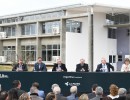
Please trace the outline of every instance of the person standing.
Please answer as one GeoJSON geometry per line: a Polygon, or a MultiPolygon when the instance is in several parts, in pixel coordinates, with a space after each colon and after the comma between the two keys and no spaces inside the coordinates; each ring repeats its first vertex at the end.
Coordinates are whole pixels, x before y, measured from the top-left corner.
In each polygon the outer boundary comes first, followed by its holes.
{"type": "Polygon", "coordinates": [[[129,58],[126,58],[124,62],[124,63],[121,68],[121,72],[130,72],[130,62],[129,58]]]}
{"type": "Polygon", "coordinates": [[[107,63],[105,58],[102,58],[101,60],[101,64],[98,65],[96,71],[97,72],[110,72],[110,70],[111,68],[113,72],[114,71],[114,67],[109,63],[107,63]]]}
{"type": "Polygon", "coordinates": [[[46,65],[42,62],[42,58],[40,57],[38,57],[38,61],[34,64],[34,68],[33,71],[45,71],[46,73],[47,70],[46,65]]]}
{"type": "Polygon", "coordinates": [[[89,72],[89,69],[88,64],[86,64],[84,59],[80,59],[80,63],[76,65],[76,72],[89,72]]]}

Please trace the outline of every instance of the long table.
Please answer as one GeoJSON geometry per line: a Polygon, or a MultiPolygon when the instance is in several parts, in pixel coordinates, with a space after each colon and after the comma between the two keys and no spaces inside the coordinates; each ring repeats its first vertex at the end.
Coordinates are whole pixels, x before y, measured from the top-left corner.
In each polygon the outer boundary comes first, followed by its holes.
{"type": "Polygon", "coordinates": [[[47,93],[51,91],[51,85],[55,83],[59,84],[61,88],[63,94],[65,94],[69,93],[69,90],[72,85],[74,85],[78,86],[78,92],[91,92],[91,88],[92,84],[96,83],[104,88],[104,92],[108,92],[109,90],[109,85],[113,83],[117,85],[119,87],[123,87],[127,89],[127,91],[130,87],[130,73],[86,73],[68,72],[0,72],[0,83],[1,85],[4,90],[10,90],[8,89],[12,88],[12,84],[13,80],[20,80],[22,84],[22,89],[26,91],[29,91],[30,88],[32,83],[35,82],[39,82],[40,84],[40,89],[44,90],[46,94],[47,93]]]}

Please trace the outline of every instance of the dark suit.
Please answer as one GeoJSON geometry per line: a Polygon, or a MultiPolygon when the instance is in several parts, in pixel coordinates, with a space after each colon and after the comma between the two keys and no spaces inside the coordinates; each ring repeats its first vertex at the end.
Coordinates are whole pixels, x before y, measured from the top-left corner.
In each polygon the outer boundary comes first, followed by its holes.
{"type": "MultiPolygon", "coordinates": [[[[109,63],[106,63],[107,69],[109,73],[111,68],[113,72],[114,71],[114,67],[109,63]]],[[[96,71],[97,72],[102,72],[101,68],[102,69],[103,68],[102,63],[98,65],[96,71]]]]}
{"type": "Polygon", "coordinates": [[[44,63],[40,63],[39,65],[38,61],[37,63],[35,63],[33,71],[47,71],[46,65],[44,63]],[[40,69],[39,67],[40,66],[40,69]]]}
{"type": "Polygon", "coordinates": [[[97,96],[96,95],[93,91],[92,93],[88,93],[88,98],[91,99],[97,96]]]}
{"type": "Polygon", "coordinates": [[[56,100],[67,100],[67,98],[59,94],[56,95],[56,100]]]}
{"type": "Polygon", "coordinates": [[[100,100],[104,97],[98,95],[97,96],[89,100],[100,100]]]}
{"type": "MultiPolygon", "coordinates": [[[[67,72],[67,68],[66,68],[65,64],[62,63],[60,67],[62,71],[63,71],[67,72]]],[[[58,64],[54,64],[52,71],[58,71],[56,69],[58,68],[58,64]]]]}
{"type": "MultiPolygon", "coordinates": [[[[28,71],[27,65],[25,64],[20,65],[22,66],[22,70],[24,71],[28,71]]],[[[13,67],[12,71],[16,71],[17,69],[18,67],[19,69],[19,63],[17,64],[13,67]]]]}
{"type": "Polygon", "coordinates": [[[89,72],[89,68],[87,63],[86,65],[85,62],[83,66],[80,65],[82,64],[77,64],[76,67],[76,72],[89,72]],[[84,71],[80,71],[83,69],[84,69],[84,71]]]}

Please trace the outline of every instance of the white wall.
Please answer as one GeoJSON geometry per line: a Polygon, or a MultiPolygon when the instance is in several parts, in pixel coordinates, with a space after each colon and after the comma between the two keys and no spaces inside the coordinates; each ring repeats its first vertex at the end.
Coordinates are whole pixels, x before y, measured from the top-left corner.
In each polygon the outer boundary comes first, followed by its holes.
{"type": "Polygon", "coordinates": [[[82,33],[68,33],[67,31],[66,36],[66,64],[68,71],[75,71],[76,67],[76,64],[80,62],[78,61],[82,58],[84,58],[86,61],[86,63],[90,63],[88,61],[88,18],[87,17],[85,18],[72,19],[74,20],[78,20],[82,22],[82,33]]]}
{"type": "Polygon", "coordinates": [[[117,43],[116,40],[110,39],[108,39],[108,32],[106,27],[104,27],[106,20],[105,22],[106,16],[104,13],[94,13],[94,71],[96,70],[97,66],[97,64],[101,63],[101,58],[103,57],[107,58],[106,59],[108,63],[109,57],[109,55],[114,54],[116,55],[117,53],[117,49],[116,51],[117,45],[116,47],[117,43]]]}

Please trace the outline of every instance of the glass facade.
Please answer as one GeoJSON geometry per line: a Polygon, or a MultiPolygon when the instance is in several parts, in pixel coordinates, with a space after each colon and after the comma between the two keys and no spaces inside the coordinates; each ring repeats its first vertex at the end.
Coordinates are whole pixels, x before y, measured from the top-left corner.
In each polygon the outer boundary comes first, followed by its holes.
{"type": "Polygon", "coordinates": [[[65,15],[65,11],[58,11],[56,12],[45,13],[39,14],[35,14],[26,16],[22,16],[10,18],[2,19],[0,20],[0,24],[9,23],[11,23],[21,21],[27,21],[36,20],[40,19],[38,20],[43,19],[44,19],[56,17],[60,17],[65,15]]]}
{"type": "MultiPolygon", "coordinates": [[[[42,33],[45,34],[50,34],[55,32],[55,30],[58,34],[60,26],[60,21],[54,21],[52,22],[46,22],[42,24],[42,33]]],[[[82,27],[82,22],[70,20],[67,20],[66,23],[66,32],[80,33],[81,33],[82,27]]]]}
{"type": "Polygon", "coordinates": [[[4,32],[6,32],[7,36],[15,36],[16,34],[16,26],[9,26],[7,27],[1,27],[1,31],[4,32]]]}
{"type": "Polygon", "coordinates": [[[118,38],[117,37],[116,29],[110,28],[108,28],[108,38],[114,39],[118,38]]]}
{"type": "Polygon", "coordinates": [[[22,32],[21,31],[22,35],[35,35],[36,33],[36,24],[26,24],[21,26],[21,30],[22,32]]]}
{"type": "Polygon", "coordinates": [[[15,46],[4,46],[3,49],[3,54],[1,55],[6,56],[8,62],[13,61],[15,61],[15,59],[17,55],[16,56],[16,51],[14,50],[16,50],[15,46]]]}
{"type": "Polygon", "coordinates": [[[81,33],[81,32],[82,28],[81,30],[82,26],[82,23],[78,21],[71,20],[67,20],[66,23],[66,31],[68,32],[81,33]]]}
{"type": "Polygon", "coordinates": [[[36,46],[34,45],[28,45],[26,46],[21,46],[22,59],[25,61],[36,61],[36,46]]]}
{"type": "Polygon", "coordinates": [[[55,44],[51,45],[42,45],[42,57],[43,61],[52,61],[52,57],[55,56],[60,56],[60,45],[58,44],[55,44]]]}
{"type": "Polygon", "coordinates": [[[129,14],[125,13],[127,14],[113,14],[115,15],[110,14],[106,14],[106,23],[111,25],[116,24],[125,24],[129,23],[130,18],[129,20],[129,14]]]}

